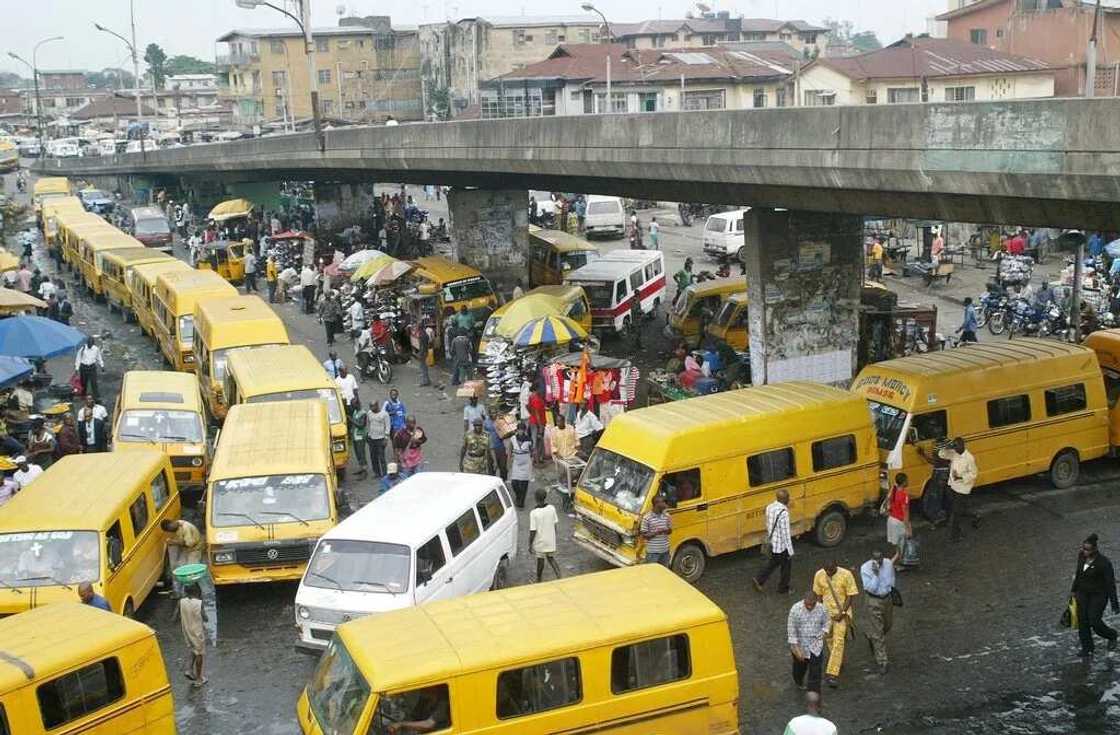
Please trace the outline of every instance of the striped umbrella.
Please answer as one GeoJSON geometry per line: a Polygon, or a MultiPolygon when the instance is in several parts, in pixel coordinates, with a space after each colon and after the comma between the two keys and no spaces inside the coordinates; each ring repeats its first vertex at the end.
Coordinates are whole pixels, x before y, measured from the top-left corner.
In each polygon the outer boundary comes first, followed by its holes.
{"type": "Polygon", "coordinates": [[[517,332],[513,338],[514,345],[520,347],[527,347],[531,346],[565,344],[574,339],[586,337],[587,333],[578,323],[567,317],[556,315],[552,315],[530,320],[517,332]]]}

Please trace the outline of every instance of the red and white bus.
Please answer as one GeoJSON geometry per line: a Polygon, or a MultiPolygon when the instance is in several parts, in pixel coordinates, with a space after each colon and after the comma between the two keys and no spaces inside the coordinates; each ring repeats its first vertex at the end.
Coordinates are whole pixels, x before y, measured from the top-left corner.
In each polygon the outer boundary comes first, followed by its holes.
{"type": "Polygon", "coordinates": [[[589,299],[592,315],[592,330],[598,332],[625,332],[630,326],[632,300],[637,297],[643,313],[654,313],[665,299],[666,285],[663,253],[659,250],[615,250],[603,254],[600,258],[566,275],[565,283],[583,287],[589,299]]]}

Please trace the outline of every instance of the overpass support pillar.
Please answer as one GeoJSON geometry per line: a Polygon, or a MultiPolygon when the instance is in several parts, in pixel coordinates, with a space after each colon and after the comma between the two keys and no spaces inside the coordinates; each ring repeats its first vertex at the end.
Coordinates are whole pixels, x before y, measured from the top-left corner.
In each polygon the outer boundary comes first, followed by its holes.
{"type": "Polygon", "coordinates": [[[526,190],[487,190],[454,188],[448,194],[450,228],[454,259],[476,268],[489,278],[496,291],[509,292],[519,283],[528,282],[528,196],[526,190]]]}
{"type": "Polygon", "coordinates": [[[863,277],[862,216],[755,208],[749,211],[745,225],[747,286],[749,306],[749,343],[753,381],[756,385],[794,380],[805,380],[844,385],[854,377],[857,354],[860,294],[863,277]]]}

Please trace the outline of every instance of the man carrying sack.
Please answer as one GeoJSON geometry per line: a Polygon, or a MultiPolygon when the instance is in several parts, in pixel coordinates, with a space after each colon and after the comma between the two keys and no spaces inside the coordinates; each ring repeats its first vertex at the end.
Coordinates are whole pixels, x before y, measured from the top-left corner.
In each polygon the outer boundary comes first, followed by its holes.
{"type": "Polygon", "coordinates": [[[835,559],[830,559],[823,569],[817,571],[814,577],[812,589],[824,604],[831,620],[831,626],[826,639],[829,650],[829,657],[826,669],[826,682],[831,688],[839,687],[839,677],[842,667],[847,636],[855,632],[852,605],[859,592],[855,577],[849,570],[839,567],[835,559]]]}

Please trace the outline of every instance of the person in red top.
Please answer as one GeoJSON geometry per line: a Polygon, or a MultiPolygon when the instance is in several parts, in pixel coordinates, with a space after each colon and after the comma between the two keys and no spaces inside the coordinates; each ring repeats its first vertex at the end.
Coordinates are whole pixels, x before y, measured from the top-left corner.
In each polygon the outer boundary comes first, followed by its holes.
{"type": "Polygon", "coordinates": [[[1008,243],[1008,253],[1014,255],[1023,255],[1026,248],[1026,241],[1021,231],[1020,231],[1011,238],[1008,243]]]}
{"type": "Polygon", "coordinates": [[[385,347],[388,345],[389,329],[387,325],[381,320],[380,316],[375,314],[370,327],[370,335],[372,343],[376,346],[385,347]]]}
{"type": "Polygon", "coordinates": [[[886,501],[887,509],[887,540],[901,552],[904,541],[912,535],[912,529],[910,517],[908,486],[908,476],[904,473],[898,473],[886,501]]]}
{"type": "Polygon", "coordinates": [[[545,429],[547,425],[546,414],[546,405],[537,387],[534,386],[531,390],[527,403],[529,414],[529,426],[532,444],[533,461],[539,465],[543,460],[543,440],[545,429]]]}

